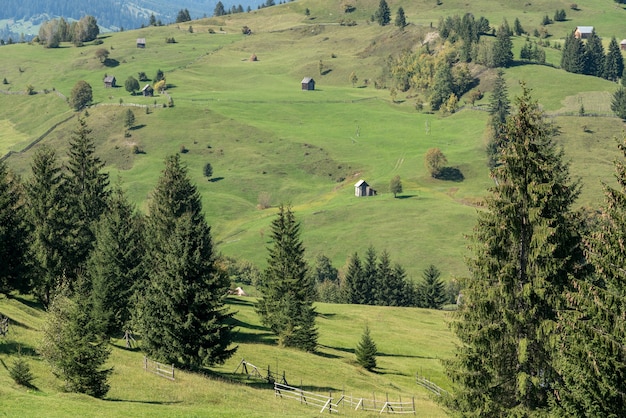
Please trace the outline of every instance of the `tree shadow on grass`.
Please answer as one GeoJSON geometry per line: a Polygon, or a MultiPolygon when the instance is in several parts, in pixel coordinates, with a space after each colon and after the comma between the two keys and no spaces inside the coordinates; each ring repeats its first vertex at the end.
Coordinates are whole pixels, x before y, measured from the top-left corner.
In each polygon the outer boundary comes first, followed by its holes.
{"type": "Polygon", "coordinates": [[[147,125],[143,124],[138,124],[140,125],[135,125],[129,128],[129,130],[134,131],[144,128],[147,125]]]}
{"type": "Polygon", "coordinates": [[[440,171],[436,178],[440,180],[449,181],[460,182],[464,180],[464,177],[462,173],[458,168],[452,167],[443,167],[440,171]]]}
{"type": "Polygon", "coordinates": [[[103,63],[104,66],[112,68],[115,67],[119,66],[120,62],[118,60],[110,58],[106,58],[103,63]]]}
{"type": "Polygon", "coordinates": [[[395,199],[402,199],[402,200],[411,198],[416,197],[418,196],[416,195],[399,195],[395,197],[397,198],[395,199]]]}
{"type": "Polygon", "coordinates": [[[209,179],[209,182],[215,183],[213,182],[218,182],[224,179],[224,177],[213,177],[209,179]]]}
{"type": "Polygon", "coordinates": [[[233,343],[261,344],[266,345],[272,346],[276,346],[276,337],[273,333],[268,331],[264,332],[246,332],[240,329],[238,330],[234,330],[232,334],[232,339],[233,343]]]}
{"type": "Polygon", "coordinates": [[[9,295],[8,297],[12,299],[14,299],[27,306],[33,309],[42,310],[44,310],[44,307],[42,303],[28,299],[25,298],[21,296],[15,295],[9,295]]]}
{"type": "Polygon", "coordinates": [[[138,403],[144,404],[165,405],[172,405],[181,403],[183,402],[179,400],[175,401],[162,401],[140,400],[128,399],[112,398],[104,398],[103,401],[115,402],[138,403]]]}
{"type": "Polygon", "coordinates": [[[4,341],[0,346],[0,353],[9,355],[13,355],[19,353],[24,357],[38,357],[38,354],[35,348],[13,341],[4,341]]]}

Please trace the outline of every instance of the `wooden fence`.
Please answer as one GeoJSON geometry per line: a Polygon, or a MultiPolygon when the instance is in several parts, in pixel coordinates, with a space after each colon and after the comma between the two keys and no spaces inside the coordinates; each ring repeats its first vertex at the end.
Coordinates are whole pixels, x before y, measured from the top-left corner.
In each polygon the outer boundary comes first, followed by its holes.
{"type": "Polygon", "coordinates": [[[447,394],[449,393],[434,383],[430,381],[423,376],[416,374],[416,380],[417,384],[424,387],[438,396],[440,396],[443,394],[447,394]]]}
{"type": "Polygon", "coordinates": [[[157,375],[168,379],[174,381],[175,379],[175,369],[174,364],[168,365],[148,359],[147,357],[144,357],[144,370],[148,371],[157,375]]]}
{"type": "Polygon", "coordinates": [[[375,394],[372,394],[372,399],[362,398],[355,398],[351,396],[343,396],[340,402],[355,410],[359,410],[363,411],[393,414],[416,414],[415,401],[414,397],[407,401],[402,401],[401,396],[398,401],[390,401],[387,394],[384,400],[376,399],[375,394]]]}
{"type": "Polygon", "coordinates": [[[256,378],[264,380],[269,384],[273,384],[277,381],[285,385],[288,385],[285,374],[285,371],[283,371],[282,376],[276,373],[271,371],[270,366],[268,365],[266,374],[267,375],[263,376],[258,367],[249,362],[242,358],[242,360],[237,367],[233,373],[237,373],[240,369],[242,374],[246,374],[250,378],[256,378]]]}
{"type": "Polygon", "coordinates": [[[293,387],[276,382],[274,384],[275,396],[278,397],[296,400],[303,404],[315,407],[320,408],[320,413],[327,411],[330,413],[338,413],[338,403],[333,401],[332,393],[328,396],[302,390],[302,389],[293,387]]]}
{"type": "Polygon", "coordinates": [[[342,395],[338,398],[333,397],[332,391],[327,395],[307,391],[279,383],[274,383],[275,397],[297,400],[302,404],[315,407],[320,408],[320,412],[338,413],[341,406],[360,411],[394,414],[416,414],[415,401],[413,397],[408,401],[402,401],[401,397],[398,401],[390,401],[387,394],[385,400],[377,400],[373,394],[373,399],[359,398],[355,398],[351,396],[342,395]]]}

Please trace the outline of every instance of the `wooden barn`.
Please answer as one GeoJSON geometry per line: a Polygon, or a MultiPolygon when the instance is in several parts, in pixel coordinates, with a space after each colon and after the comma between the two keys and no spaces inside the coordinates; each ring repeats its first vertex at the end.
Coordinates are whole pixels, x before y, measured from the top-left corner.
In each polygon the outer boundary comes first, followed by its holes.
{"type": "Polygon", "coordinates": [[[104,81],[104,84],[105,88],[109,88],[116,87],[116,78],[113,76],[106,76],[103,81],[104,81]]]}
{"type": "Polygon", "coordinates": [[[370,196],[374,196],[377,194],[376,190],[375,190],[368,185],[368,183],[363,180],[359,180],[355,185],[355,196],[359,197],[370,196]]]}
{"type": "Polygon", "coordinates": [[[143,87],[142,92],[143,96],[150,97],[151,97],[154,95],[154,91],[153,87],[149,84],[147,84],[143,87]]]}
{"type": "Polygon", "coordinates": [[[620,42],[620,48],[622,51],[626,51],[626,39],[625,39],[620,42]]]}
{"type": "Polygon", "coordinates": [[[312,78],[308,77],[305,77],[301,82],[301,89],[309,91],[310,90],[315,90],[315,82],[312,78]]]}
{"type": "Polygon", "coordinates": [[[574,36],[579,39],[586,39],[590,37],[592,32],[593,32],[594,28],[593,26],[578,26],[574,32],[574,36]]]}
{"type": "Polygon", "coordinates": [[[137,48],[145,48],[146,44],[146,39],[144,38],[137,38],[136,43],[137,48]]]}

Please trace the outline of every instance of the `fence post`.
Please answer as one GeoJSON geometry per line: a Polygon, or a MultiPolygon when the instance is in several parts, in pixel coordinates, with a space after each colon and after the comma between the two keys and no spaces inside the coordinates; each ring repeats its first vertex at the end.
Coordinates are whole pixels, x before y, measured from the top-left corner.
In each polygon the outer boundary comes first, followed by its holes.
{"type": "Polygon", "coordinates": [[[148,357],[144,356],[144,370],[148,371],[147,370],[147,358],[148,357]]]}
{"type": "Polygon", "coordinates": [[[413,395],[412,399],[413,411],[414,415],[416,415],[415,400],[413,395]]]}
{"type": "Polygon", "coordinates": [[[172,379],[175,380],[174,369],[174,364],[172,364],[172,379]]]}

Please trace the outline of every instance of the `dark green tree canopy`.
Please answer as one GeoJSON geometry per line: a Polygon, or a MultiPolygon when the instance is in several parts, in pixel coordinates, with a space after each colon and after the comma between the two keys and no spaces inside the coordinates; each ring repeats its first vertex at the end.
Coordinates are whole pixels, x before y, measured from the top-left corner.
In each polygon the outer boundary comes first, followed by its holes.
{"type": "Polygon", "coordinates": [[[149,261],[148,280],[141,291],[137,313],[142,335],[142,348],[150,356],[173,363],[185,368],[196,369],[204,365],[220,364],[232,356],[237,348],[229,348],[232,341],[232,327],[229,323],[232,314],[227,311],[224,302],[229,286],[227,274],[217,264],[209,227],[202,212],[200,197],[195,186],[189,180],[186,167],[180,162],[180,156],[176,154],[166,158],[164,170],[152,195],[147,222],[147,256],[149,261]]]}
{"type": "Polygon", "coordinates": [[[315,310],[313,306],[315,295],[314,281],[308,272],[306,263],[304,259],[304,248],[300,238],[300,224],[296,222],[295,217],[290,207],[281,205],[277,216],[272,222],[272,236],[273,244],[269,249],[269,255],[267,265],[258,287],[264,295],[257,303],[257,309],[263,324],[267,326],[278,336],[281,346],[294,347],[309,351],[316,351],[318,334],[315,324],[315,310]]]}
{"type": "Polygon", "coordinates": [[[492,170],[496,182],[487,201],[487,210],[478,214],[478,221],[472,238],[474,255],[469,264],[472,277],[464,281],[463,300],[452,327],[461,343],[454,358],[447,363],[447,372],[455,383],[455,393],[450,406],[464,415],[480,414],[486,416],[525,416],[546,413],[556,401],[555,392],[561,383],[556,360],[559,356],[557,327],[558,313],[565,307],[564,292],[570,287],[569,276],[584,274],[581,238],[577,232],[578,224],[571,208],[578,194],[578,184],[570,180],[568,165],[550,137],[550,131],[536,102],[532,100],[528,89],[523,85],[522,95],[517,100],[517,111],[507,122],[501,165],[492,170]]]}
{"type": "Polygon", "coordinates": [[[386,0],[380,0],[379,6],[374,16],[376,21],[379,25],[384,26],[390,23],[391,19],[391,12],[386,0]]]}
{"type": "Polygon", "coordinates": [[[376,357],[377,351],[377,347],[373,339],[372,339],[369,327],[366,325],[360,341],[355,349],[355,353],[358,364],[367,370],[373,370],[377,365],[376,357]]]}

